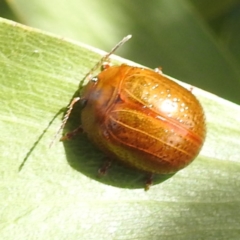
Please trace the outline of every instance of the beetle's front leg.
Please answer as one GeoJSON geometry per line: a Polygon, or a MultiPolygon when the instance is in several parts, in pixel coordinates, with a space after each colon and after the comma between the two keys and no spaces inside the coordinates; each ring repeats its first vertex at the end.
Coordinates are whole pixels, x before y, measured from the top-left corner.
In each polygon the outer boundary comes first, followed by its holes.
{"type": "Polygon", "coordinates": [[[147,191],[149,190],[153,183],[153,178],[154,174],[152,173],[150,173],[147,178],[145,183],[145,187],[144,190],[147,191]]]}
{"type": "Polygon", "coordinates": [[[82,126],[79,126],[79,127],[72,131],[67,133],[63,136],[61,137],[60,141],[70,140],[74,138],[74,137],[80,133],[84,132],[83,131],[83,130],[82,126]]]}
{"type": "Polygon", "coordinates": [[[108,170],[111,166],[112,164],[112,160],[108,160],[110,159],[106,160],[104,164],[99,168],[98,172],[98,176],[101,177],[106,175],[108,170]]]}

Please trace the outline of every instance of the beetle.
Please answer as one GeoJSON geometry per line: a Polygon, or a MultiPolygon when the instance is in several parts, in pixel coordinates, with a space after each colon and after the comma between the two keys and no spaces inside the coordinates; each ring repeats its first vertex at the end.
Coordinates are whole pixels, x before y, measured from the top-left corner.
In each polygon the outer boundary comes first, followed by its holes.
{"type": "MultiPolygon", "coordinates": [[[[66,116],[63,124],[64,126],[75,102],[80,100],[84,106],[81,112],[81,119],[82,125],[75,131],[64,136],[62,140],[69,139],[73,137],[77,132],[81,131],[85,132],[90,140],[111,159],[115,159],[135,168],[151,174],[168,174],[175,173],[185,167],[193,161],[199,153],[204,143],[206,132],[206,128],[204,112],[200,103],[191,92],[162,74],[160,70],[155,71],[141,67],[135,67],[126,64],[111,66],[109,64],[103,65],[103,62],[108,59],[113,50],[99,62],[104,66],[102,71],[96,76],[91,78],[84,88],[80,97],[74,99],[66,116]]],[[[151,179],[148,179],[145,187],[146,191],[152,183],[151,179]]],[[[121,45],[126,39],[120,42],[117,46],[121,45]]]]}

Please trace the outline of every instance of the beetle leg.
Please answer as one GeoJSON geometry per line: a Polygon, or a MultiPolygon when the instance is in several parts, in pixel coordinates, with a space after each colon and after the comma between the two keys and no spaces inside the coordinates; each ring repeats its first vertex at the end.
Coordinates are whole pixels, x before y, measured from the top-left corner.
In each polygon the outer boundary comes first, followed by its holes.
{"type": "Polygon", "coordinates": [[[155,68],[154,70],[157,74],[158,73],[162,75],[163,74],[162,69],[162,67],[157,67],[159,68],[155,68]]]}
{"type": "Polygon", "coordinates": [[[105,70],[111,67],[112,65],[110,61],[111,60],[106,60],[108,61],[104,61],[101,66],[101,71],[105,70]]]}
{"type": "Polygon", "coordinates": [[[150,173],[147,178],[146,183],[145,181],[145,186],[144,190],[147,191],[148,191],[153,183],[153,178],[154,174],[152,173],[150,173]]]}
{"type": "Polygon", "coordinates": [[[98,176],[101,177],[105,175],[106,175],[106,174],[108,170],[112,164],[112,161],[111,160],[107,160],[103,165],[98,171],[98,176]]]}
{"type": "Polygon", "coordinates": [[[60,141],[70,140],[80,133],[84,132],[83,131],[83,130],[82,126],[79,126],[79,127],[72,131],[67,133],[63,136],[60,138],[60,141]]]}

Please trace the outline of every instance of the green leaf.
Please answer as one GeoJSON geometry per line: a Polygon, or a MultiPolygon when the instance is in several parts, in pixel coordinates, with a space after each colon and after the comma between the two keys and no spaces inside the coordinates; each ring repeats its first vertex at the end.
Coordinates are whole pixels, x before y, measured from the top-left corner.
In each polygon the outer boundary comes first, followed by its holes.
{"type": "MultiPolygon", "coordinates": [[[[100,59],[103,52],[85,45],[61,38],[9,21],[1,19],[0,24],[0,82],[2,103],[0,107],[1,115],[0,170],[0,239],[141,239],[240,239],[239,225],[240,188],[240,132],[239,128],[240,118],[240,107],[194,87],[193,92],[201,101],[206,113],[208,133],[205,144],[199,156],[192,164],[167,180],[155,185],[147,192],[140,188],[144,181],[143,174],[116,163],[105,178],[97,178],[95,174],[103,161],[101,153],[91,145],[83,134],[76,139],[66,143],[57,143],[49,150],[49,144],[56,130],[61,123],[62,114],[56,114],[67,105],[77,90],[80,81],[94,64],[100,59]],[[19,167],[25,162],[20,172],[19,167]]],[[[77,125],[80,114],[76,108],[69,126],[77,125]]],[[[128,61],[114,57],[118,63],[128,61]]]]}

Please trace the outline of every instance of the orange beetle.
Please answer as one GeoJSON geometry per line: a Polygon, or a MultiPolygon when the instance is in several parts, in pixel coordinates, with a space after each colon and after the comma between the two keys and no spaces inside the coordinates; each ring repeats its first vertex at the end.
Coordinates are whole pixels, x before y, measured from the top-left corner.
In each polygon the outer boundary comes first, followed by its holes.
{"type": "MultiPolygon", "coordinates": [[[[205,139],[206,130],[205,119],[203,109],[199,102],[191,92],[165,76],[160,72],[138,67],[121,64],[123,65],[108,67],[90,80],[83,90],[81,98],[85,103],[81,113],[82,124],[81,128],[92,142],[110,158],[119,160],[131,166],[149,173],[165,174],[174,173],[190,164],[198,154],[201,149],[205,139]]],[[[62,138],[67,139],[71,138],[71,133],[62,138]]],[[[107,59],[113,51],[111,51],[102,61],[107,59]]],[[[149,181],[146,189],[152,184],[149,181]]],[[[78,97],[74,102],[80,99],[78,97]]]]}
{"type": "Polygon", "coordinates": [[[194,95],[189,91],[161,74],[148,69],[123,65],[110,67],[104,70],[96,77],[89,82],[83,91],[81,98],[86,100],[86,104],[81,113],[82,127],[92,142],[109,156],[122,161],[136,168],[149,172],[163,174],[174,173],[188,165],[198,154],[203,144],[205,137],[205,120],[203,110],[200,104],[194,95]]]}

